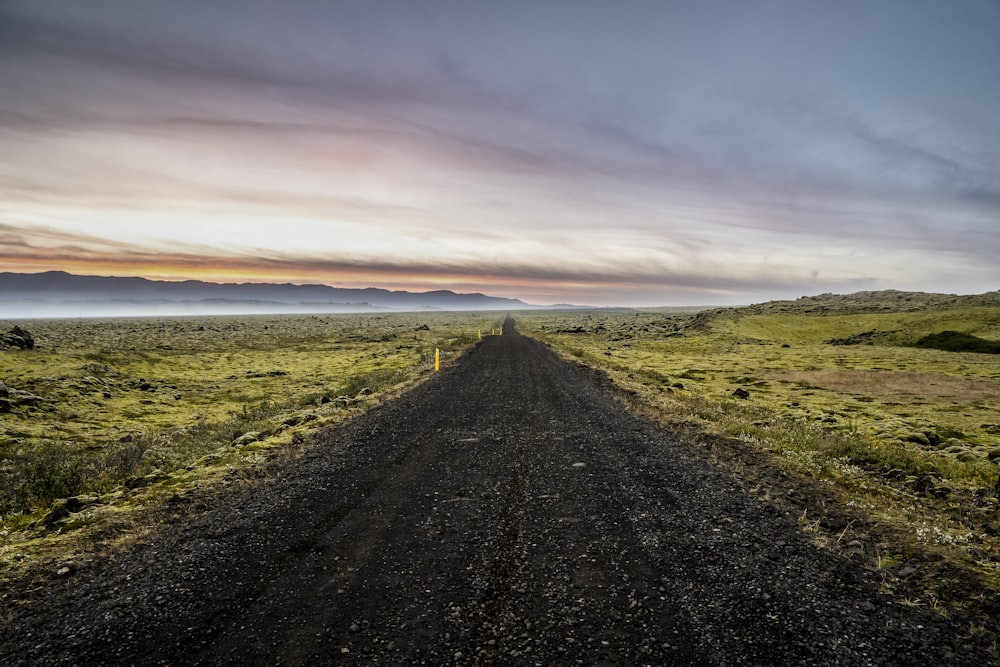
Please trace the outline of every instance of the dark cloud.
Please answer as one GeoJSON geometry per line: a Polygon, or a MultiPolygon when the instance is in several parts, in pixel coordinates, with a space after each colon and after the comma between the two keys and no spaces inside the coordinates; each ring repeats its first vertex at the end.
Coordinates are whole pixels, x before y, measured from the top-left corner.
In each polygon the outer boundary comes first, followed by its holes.
{"type": "Polygon", "coordinates": [[[106,248],[126,249],[132,247],[126,243],[90,234],[70,232],[62,229],[42,227],[30,227],[30,233],[26,231],[24,226],[0,222],[0,248],[11,245],[28,248],[38,248],[54,243],[61,247],[69,247],[78,248],[88,244],[96,244],[106,248]]]}
{"type": "Polygon", "coordinates": [[[1000,220],[1000,187],[991,188],[986,186],[982,186],[960,191],[960,198],[970,203],[985,214],[989,215],[996,216],[995,220],[1000,220]]]}
{"type": "Polygon", "coordinates": [[[880,134],[856,117],[842,119],[841,125],[847,132],[861,140],[872,152],[894,168],[908,171],[923,170],[942,186],[953,186],[967,179],[963,167],[956,161],[925,147],[880,134]]]}

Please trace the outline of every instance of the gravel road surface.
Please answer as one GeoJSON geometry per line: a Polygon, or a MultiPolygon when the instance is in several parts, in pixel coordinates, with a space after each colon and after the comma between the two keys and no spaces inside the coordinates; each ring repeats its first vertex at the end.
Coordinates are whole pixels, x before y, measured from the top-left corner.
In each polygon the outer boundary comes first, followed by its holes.
{"type": "Polygon", "coordinates": [[[878,594],[875,575],[808,542],[790,516],[743,492],[732,476],[704,462],[695,449],[627,411],[591,381],[591,376],[517,332],[509,319],[501,336],[491,337],[421,387],[340,427],[324,432],[306,454],[244,490],[221,497],[128,552],[100,560],[70,577],[53,581],[26,604],[9,605],[0,632],[0,665],[407,665],[981,665],[988,659],[981,642],[958,638],[946,620],[927,610],[891,603],[878,594]]]}

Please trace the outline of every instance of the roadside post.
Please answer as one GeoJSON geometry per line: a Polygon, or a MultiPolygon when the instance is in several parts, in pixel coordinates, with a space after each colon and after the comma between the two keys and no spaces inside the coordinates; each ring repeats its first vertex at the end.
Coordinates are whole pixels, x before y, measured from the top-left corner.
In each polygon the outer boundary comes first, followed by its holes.
{"type": "Polygon", "coordinates": [[[437,348],[435,348],[435,360],[434,365],[435,371],[439,371],[440,367],[440,350],[437,348]]]}

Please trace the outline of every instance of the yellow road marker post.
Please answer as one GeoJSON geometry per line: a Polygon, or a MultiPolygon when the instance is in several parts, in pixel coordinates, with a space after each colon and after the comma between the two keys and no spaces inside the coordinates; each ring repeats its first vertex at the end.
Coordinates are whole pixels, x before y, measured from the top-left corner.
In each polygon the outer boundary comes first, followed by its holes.
{"type": "Polygon", "coordinates": [[[435,367],[435,371],[439,371],[440,367],[440,350],[437,348],[435,348],[435,361],[434,365],[435,367]]]}

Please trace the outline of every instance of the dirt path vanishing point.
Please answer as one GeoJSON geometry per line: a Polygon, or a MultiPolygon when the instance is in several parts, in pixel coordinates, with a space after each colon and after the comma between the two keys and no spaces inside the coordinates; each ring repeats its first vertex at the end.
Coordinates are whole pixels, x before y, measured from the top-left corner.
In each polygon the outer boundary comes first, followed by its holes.
{"type": "Polygon", "coordinates": [[[949,624],[931,611],[891,604],[878,594],[874,575],[809,544],[791,517],[741,492],[731,476],[704,463],[693,449],[624,410],[577,369],[516,332],[508,319],[503,336],[487,338],[460,362],[403,397],[322,435],[323,441],[273,476],[192,515],[136,549],[82,569],[75,577],[53,582],[30,603],[7,606],[0,629],[0,664],[297,665],[373,664],[548,665],[906,665],[985,664],[987,642],[956,638],[949,624]]]}

